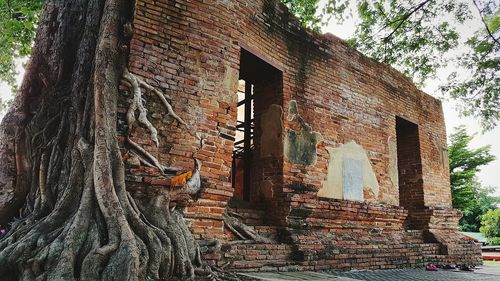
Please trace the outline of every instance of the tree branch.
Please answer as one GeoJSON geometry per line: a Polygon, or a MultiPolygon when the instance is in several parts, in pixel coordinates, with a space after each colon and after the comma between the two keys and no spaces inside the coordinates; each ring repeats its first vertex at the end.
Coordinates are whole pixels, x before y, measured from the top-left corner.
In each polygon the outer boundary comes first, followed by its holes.
{"type": "Polygon", "coordinates": [[[479,7],[476,1],[477,0],[473,0],[473,3],[478,11],[480,17],[482,21],[489,36],[493,39],[496,44],[500,45],[500,43],[497,38],[495,38],[493,34],[485,20],[482,14],[482,10],[479,7]]]}
{"type": "Polygon", "coordinates": [[[395,29],[387,36],[382,40],[384,41],[388,41],[394,34],[403,24],[405,22],[415,13],[419,10],[423,8],[427,3],[431,1],[432,0],[427,0],[423,2],[422,2],[414,7],[411,11],[406,14],[401,18],[395,21],[391,22],[391,24],[395,22],[399,21],[399,22],[395,29]]]}

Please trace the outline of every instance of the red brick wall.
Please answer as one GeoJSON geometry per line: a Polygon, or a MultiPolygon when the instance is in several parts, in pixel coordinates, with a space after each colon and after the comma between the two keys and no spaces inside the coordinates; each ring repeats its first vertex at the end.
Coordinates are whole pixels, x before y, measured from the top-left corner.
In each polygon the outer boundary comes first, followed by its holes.
{"type": "MultiPolygon", "coordinates": [[[[382,201],[386,194],[399,199],[398,186],[391,181],[389,174],[389,138],[396,139],[396,116],[400,116],[418,125],[419,152],[421,159],[423,202],[425,206],[447,208],[451,207],[448,167],[444,151],[446,136],[441,103],[416,88],[410,80],[389,66],[375,62],[349,47],[345,42],[332,35],[322,35],[304,30],[284,7],[276,1],[259,0],[255,1],[137,0],[134,22],[135,31],[130,46],[129,69],[170,96],[174,110],[189,124],[189,129],[182,127],[166,114],[159,100],[150,94],[145,97],[153,124],[159,128],[160,144],[157,149],[149,140],[148,132],[141,128],[134,129],[131,136],[163,163],[192,169],[192,152],[198,150],[199,142],[193,132],[199,132],[207,144],[194,155],[203,162],[202,170],[203,188],[199,199],[191,204],[187,210],[195,237],[226,239],[220,215],[233,195],[230,179],[233,142],[220,134],[235,135],[238,84],[241,46],[245,47],[272,65],[282,70],[282,97],[265,101],[283,107],[283,129],[297,130],[297,122],[288,120],[287,115],[291,101],[296,101],[299,115],[314,131],[322,135],[317,145],[316,161],[312,165],[293,164],[286,157],[262,161],[260,178],[272,176],[265,172],[279,170],[274,192],[269,215],[277,220],[272,223],[289,230],[288,238],[293,237],[295,230],[291,217],[304,208],[313,214],[332,213],[332,218],[338,218],[335,200],[319,199],[315,194],[326,178],[329,156],[326,148],[354,141],[366,150],[380,187],[378,198],[366,198],[367,204],[342,205],[344,209],[360,214],[364,210],[377,211],[371,207],[382,201]]],[[[403,231],[404,210],[395,206],[387,206],[390,216],[395,216],[394,224],[387,224],[384,213],[355,215],[351,229],[362,228],[363,233],[375,226],[388,231],[403,231]]],[[[143,177],[159,176],[146,169],[128,167],[128,189],[139,194],[155,189],[144,182],[143,177]]],[[[121,110],[119,125],[122,133],[126,131],[124,117],[129,97],[124,96],[119,105],[121,110]]],[[[316,227],[314,231],[329,231],[329,227],[316,227]]]]}
{"type": "MultiPolygon", "coordinates": [[[[233,195],[229,179],[231,163],[232,142],[219,136],[219,131],[234,134],[228,127],[236,125],[236,92],[239,64],[240,45],[248,46],[283,69],[283,101],[285,116],[291,99],[297,101],[300,115],[317,132],[321,133],[323,141],[318,144],[316,164],[307,166],[292,164],[284,160],[284,192],[288,183],[298,182],[319,188],[326,175],[328,156],[325,146],[334,146],[354,140],[366,149],[381,188],[381,194],[388,193],[398,197],[398,188],[391,183],[388,174],[388,137],[396,137],[394,116],[399,115],[419,125],[419,132],[425,204],[431,206],[451,206],[447,169],[439,160],[440,151],[436,144],[444,145],[446,141],[442,112],[440,102],[419,91],[408,79],[388,66],[374,62],[348,47],[344,42],[330,35],[323,36],[303,30],[281,5],[264,1],[209,2],[191,1],[137,1],[134,23],[135,33],[132,41],[129,66],[132,72],[157,85],[172,97],[173,108],[191,125],[191,131],[198,131],[207,138],[207,145],[198,154],[204,164],[202,175],[206,182],[206,188],[201,198],[216,208],[233,195]]],[[[151,113],[158,109],[156,124],[160,126],[161,144],[158,149],[148,146],[164,162],[187,167],[192,167],[191,154],[197,147],[196,137],[165,116],[158,101],[151,97],[151,113]]],[[[137,132],[138,140],[144,141],[141,132],[137,132]]],[[[285,117],[285,129],[289,123],[285,117]]]]}

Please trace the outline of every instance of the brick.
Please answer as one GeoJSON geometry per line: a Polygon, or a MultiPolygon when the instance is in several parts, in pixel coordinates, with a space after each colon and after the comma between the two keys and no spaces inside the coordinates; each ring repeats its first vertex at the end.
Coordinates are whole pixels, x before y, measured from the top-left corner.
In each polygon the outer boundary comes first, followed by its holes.
{"type": "MultiPolygon", "coordinates": [[[[134,22],[135,29],[130,45],[129,70],[166,94],[177,114],[206,139],[205,146],[199,150],[199,140],[165,113],[165,108],[152,93],[144,93],[150,119],[159,131],[160,145],[156,148],[146,129],[135,125],[130,137],[164,164],[189,169],[193,168],[192,154],[203,163],[201,173],[203,188],[196,201],[177,205],[186,208],[186,217],[192,222],[190,228],[197,239],[235,240],[235,236],[223,228],[222,215],[231,198],[242,199],[242,190],[232,184],[233,143],[228,136],[236,136],[238,76],[244,76],[243,48],[248,48],[252,62],[259,61],[258,79],[267,82],[254,85],[254,144],[249,208],[238,206],[233,210],[242,215],[244,221],[263,234],[281,238],[289,244],[266,244],[231,246],[229,250],[240,254],[231,258],[233,269],[249,270],[278,269],[369,269],[413,266],[429,260],[438,261],[468,260],[475,263],[479,256],[478,249],[467,245],[455,231],[460,214],[451,208],[448,168],[444,152],[446,141],[443,112],[439,101],[422,92],[407,78],[392,68],[373,61],[348,47],[345,42],[332,35],[322,35],[305,30],[289,15],[284,6],[268,0],[200,1],[137,0],[134,22]],[[353,202],[336,199],[318,198],[317,194],[327,177],[330,158],[327,148],[340,146],[353,140],[364,149],[380,189],[379,196],[364,191],[364,202],[353,202]],[[299,132],[304,125],[321,134],[321,141],[315,145],[315,160],[308,164],[292,163],[286,154],[283,142],[291,131],[299,132]],[[266,119],[271,103],[280,108],[281,121],[271,131],[279,135],[273,143],[280,148],[277,154],[264,154],[265,146],[262,140],[270,121],[266,119]],[[391,156],[390,143],[396,139],[399,171],[399,186],[390,176],[391,156]],[[438,243],[425,243],[422,229],[428,229],[438,243]],[[292,101],[297,105],[298,115],[288,119],[292,101]],[[440,248],[446,248],[446,255],[437,255],[440,248]],[[405,128],[403,119],[414,124],[405,128]],[[261,8],[273,9],[273,16],[261,8]],[[410,227],[421,230],[406,231],[410,227]],[[388,204],[387,198],[395,199],[388,204]]],[[[135,196],[157,196],[169,183],[157,168],[128,166],[126,170],[127,189],[135,196]]],[[[128,130],[125,118],[131,96],[120,95],[118,102],[118,132],[123,156],[129,148],[124,144],[128,130]]],[[[206,254],[208,264],[222,264],[223,254],[206,254]]]]}

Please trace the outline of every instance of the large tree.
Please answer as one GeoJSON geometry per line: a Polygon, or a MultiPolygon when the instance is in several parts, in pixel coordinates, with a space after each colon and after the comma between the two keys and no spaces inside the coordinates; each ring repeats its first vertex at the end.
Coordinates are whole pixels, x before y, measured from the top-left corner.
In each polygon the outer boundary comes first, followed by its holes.
{"type": "MultiPolygon", "coordinates": [[[[15,60],[26,57],[30,54],[34,36],[36,29],[42,4],[42,0],[21,1],[17,0],[0,0],[0,78],[12,86],[15,86],[15,60]]],[[[0,103],[1,106],[1,98],[0,103]]]]}
{"type": "Polygon", "coordinates": [[[478,187],[473,197],[470,205],[466,209],[462,209],[463,215],[459,222],[459,229],[462,231],[475,232],[479,232],[481,226],[482,220],[482,216],[490,210],[494,210],[500,203],[500,197],[494,195],[495,188],[489,187],[478,187]]]}
{"type": "MultiPolygon", "coordinates": [[[[149,278],[189,277],[206,272],[201,266],[199,249],[184,222],[182,212],[170,209],[168,193],[145,200],[134,200],[125,189],[124,166],[117,139],[116,127],[118,90],[120,81],[134,96],[136,102],[126,120],[130,128],[135,122],[134,110],[141,111],[138,122],[146,124],[147,120],[142,115],[140,91],[145,90],[157,91],[127,71],[128,23],[132,18],[133,1],[107,0],[77,0],[73,1],[47,0],[43,6],[30,62],[26,67],[26,73],[18,94],[0,126],[0,183],[2,187],[0,211],[0,224],[4,224],[17,216],[0,242],[0,275],[2,280],[145,280],[149,278]]],[[[196,166],[186,185],[188,193],[196,192],[199,187],[199,174],[196,166]]],[[[165,173],[170,171],[168,167],[163,167],[146,153],[145,157],[165,173]]],[[[130,142],[139,152],[141,148],[130,142]]]]}
{"type": "Polygon", "coordinates": [[[494,189],[481,187],[481,184],[478,179],[477,175],[481,168],[496,159],[490,152],[490,146],[485,146],[474,149],[469,146],[475,136],[467,134],[466,128],[462,126],[454,128],[454,132],[450,135],[449,156],[450,181],[451,185],[453,207],[462,211],[464,215],[460,221],[460,227],[462,231],[469,231],[478,232],[481,225],[481,216],[491,209],[493,209],[500,203],[500,199],[492,195],[494,189]]]}

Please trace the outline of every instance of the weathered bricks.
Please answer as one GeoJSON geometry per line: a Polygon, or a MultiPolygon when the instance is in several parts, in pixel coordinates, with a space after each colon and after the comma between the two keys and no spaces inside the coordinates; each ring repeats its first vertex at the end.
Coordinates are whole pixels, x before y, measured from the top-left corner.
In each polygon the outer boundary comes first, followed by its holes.
{"type": "MultiPolygon", "coordinates": [[[[155,94],[144,92],[144,97],[151,122],[159,131],[160,145],[156,148],[146,129],[136,126],[129,137],[165,164],[189,169],[193,168],[192,155],[204,163],[201,172],[203,187],[198,199],[189,202],[185,213],[195,238],[203,239],[214,238],[224,242],[237,238],[223,228],[222,215],[234,193],[231,184],[233,141],[237,115],[237,95],[242,47],[280,70],[279,81],[275,80],[269,85],[257,85],[257,90],[264,94],[256,102],[255,116],[258,120],[271,102],[282,109],[283,140],[287,135],[287,130],[299,131],[304,124],[322,135],[316,146],[316,160],[309,165],[292,163],[284,153],[278,157],[258,157],[254,164],[252,207],[233,209],[244,216],[247,224],[255,226],[256,231],[277,240],[277,244],[247,244],[235,246],[227,253],[231,258],[218,253],[205,255],[210,264],[222,264],[224,259],[230,259],[232,268],[244,270],[296,270],[392,268],[415,265],[431,259],[442,261],[468,260],[477,261],[477,247],[468,245],[454,233],[460,214],[451,209],[451,197],[446,150],[446,135],[441,103],[417,89],[411,81],[390,67],[366,58],[333,35],[322,35],[304,30],[279,1],[263,0],[202,1],[198,0],[137,0],[134,18],[134,34],[130,44],[129,70],[166,94],[177,114],[189,124],[187,129],[169,116],[155,94]],[[337,147],[353,140],[365,149],[380,188],[380,197],[367,193],[363,203],[332,199],[318,198],[317,193],[326,178],[329,158],[327,147],[337,147]],[[417,189],[403,190],[390,177],[390,139],[397,139],[396,115],[417,125],[419,163],[411,163],[413,179],[420,184],[417,189]],[[265,180],[271,183],[272,198],[262,199],[261,184],[265,180]],[[298,114],[304,123],[288,116],[292,101],[296,102],[298,114]],[[417,198],[422,203],[412,209],[408,203],[397,206],[401,196],[409,202],[417,198]],[[392,206],[381,201],[388,196],[396,199],[392,206]],[[195,132],[206,140],[201,150],[195,132]],[[407,231],[409,217],[417,230],[407,231]]],[[[144,167],[131,160],[127,165],[127,187],[133,196],[147,196],[161,192],[169,184],[157,169],[144,167]]],[[[127,131],[125,117],[131,95],[124,91],[118,102],[118,137],[123,144],[127,131]]],[[[128,149],[124,143],[121,149],[125,155],[128,149]]],[[[262,128],[256,127],[256,134],[262,134],[262,128]]],[[[258,151],[260,143],[256,138],[255,144],[258,151]]]]}

